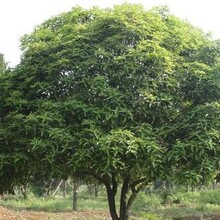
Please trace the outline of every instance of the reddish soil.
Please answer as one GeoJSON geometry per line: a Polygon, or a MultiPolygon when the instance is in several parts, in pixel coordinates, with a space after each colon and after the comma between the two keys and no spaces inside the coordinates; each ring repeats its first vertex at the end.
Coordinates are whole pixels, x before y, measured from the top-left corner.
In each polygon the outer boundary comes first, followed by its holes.
{"type": "MultiPolygon", "coordinates": [[[[86,220],[90,219],[97,220],[109,220],[111,219],[108,213],[109,212],[99,211],[85,211],[65,212],[60,212],[54,213],[37,211],[21,210],[17,211],[2,207],[0,207],[0,220],[62,220],[86,220]]],[[[175,220],[220,220],[220,215],[208,215],[206,216],[194,216],[183,218],[172,218],[175,220]]]]}
{"type": "Polygon", "coordinates": [[[20,210],[18,211],[9,209],[2,207],[0,207],[0,220],[62,220],[60,219],[67,220],[84,220],[92,218],[92,219],[103,220],[110,220],[109,214],[105,212],[99,211],[90,211],[62,212],[53,213],[45,212],[39,212],[24,210],[20,210]]]}
{"type": "Polygon", "coordinates": [[[220,216],[218,215],[210,215],[212,216],[208,215],[203,215],[205,216],[196,216],[198,217],[194,216],[183,218],[177,218],[173,220],[220,220],[220,216]]]}

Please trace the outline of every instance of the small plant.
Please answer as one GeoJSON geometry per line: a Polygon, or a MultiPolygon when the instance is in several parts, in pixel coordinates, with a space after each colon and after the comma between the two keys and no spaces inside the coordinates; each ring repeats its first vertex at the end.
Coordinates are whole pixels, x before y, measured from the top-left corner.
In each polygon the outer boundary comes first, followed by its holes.
{"type": "Polygon", "coordinates": [[[220,191],[218,190],[213,191],[211,190],[206,190],[208,191],[201,192],[201,201],[202,203],[206,203],[220,205],[220,191]]]}
{"type": "Polygon", "coordinates": [[[165,219],[155,214],[151,213],[142,213],[141,217],[146,220],[163,220],[165,219]]]}
{"type": "Polygon", "coordinates": [[[139,213],[143,211],[147,211],[157,209],[160,205],[161,207],[161,198],[156,194],[141,192],[137,197],[132,207],[132,211],[136,213],[139,213]]]}

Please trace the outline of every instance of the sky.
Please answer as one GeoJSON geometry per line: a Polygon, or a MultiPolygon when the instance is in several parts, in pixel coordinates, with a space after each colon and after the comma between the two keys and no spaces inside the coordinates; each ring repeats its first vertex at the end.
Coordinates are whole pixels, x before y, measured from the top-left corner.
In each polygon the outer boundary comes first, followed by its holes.
{"type": "Polygon", "coordinates": [[[202,29],[206,32],[211,32],[214,39],[220,39],[220,15],[219,11],[220,7],[220,1],[216,0],[125,0],[53,0],[0,0],[0,53],[4,54],[5,59],[9,66],[14,66],[19,63],[21,52],[19,48],[20,42],[20,38],[25,34],[31,33],[35,27],[51,17],[66,11],[70,11],[73,6],[79,5],[85,8],[90,8],[93,6],[99,6],[103,8],[110,7],[114,5],[121,4],[125,2],[142,4],[147,10],[155,6],[164,5],[168,6],[172,14],[176,15],[184,20],[188,20],[193,25],[202,29]]]}

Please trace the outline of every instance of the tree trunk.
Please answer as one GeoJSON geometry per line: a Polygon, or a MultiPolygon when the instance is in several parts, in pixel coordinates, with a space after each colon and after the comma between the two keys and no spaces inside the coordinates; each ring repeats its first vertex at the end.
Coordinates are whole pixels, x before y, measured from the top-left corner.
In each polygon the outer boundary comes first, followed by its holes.
{"type": "Polygon", "coordinates": [[[65,199],[66,195],[66,180],[63,180],[63,196],[65,199]]]}
{"type": "Polygon", "coordinates": [[[129,211],[135,199],[140,191],[143,187],[146,180],[145,178],[141,178],[131,183],[131,180],[129,176],[126,178],[124,180],[121,191],[120,207],[120,211],[119,214],[117,213],[115,199],[117,191],[118,185],[118,183],[114,174],[113,173],[110,179],[108,175],[107,178],[103,178],[99,176],[94,173],[90,174],[105,185],[107,193],[108,202],[110,215],[111,215],[112,220],[128,220],[129,218],[129,211]],[[128,198],[128,193],[131,188],[132,195],[128,198]]]}
{"type": "Polygon", "coordinates": [[[123,183],[121,191],[120,206],[120,220],[127,220],[129,217],[128,210],[129,212],[127,205],[127,196],[129,188],[129,178],[125,178],[123,183]]]}
{"type": "Polygon", "coordinates": [[[98,184],[94,184],[94,194],[96,199],[98,196],[98,191],[99,185],[98,184]]]}
{"type": "Polygon", "coordinates": [[[212,183],[212,189],[215,190],[216,190],[217,186],[216,188],[217,185],[216,180],[213,180],[212,183]]]}
{"type": "Polygon", "coordinates": [[[72,207],[75,212],[77,209],[77,205],[78,195],[78,191],[79,185],[77,181],[78,180],[73,179],[73,207],[72,207]]]}
{"type": "Polygon", "coordinates": [[[106,185],[107,195],[108,199],[109,209],[112,220],[120,220],[117,213],[116,208],[115,197],[116,193],[113,188],[112,189],[110,185],[106,185]]]}
{"type": "Polygon", "coordinates": [[[98,196],[98,192],[99,184],[95,183],[91,183],[93,184],[88,184],[87,186],[89,194],[96,196],[94,197],[97,198],[98,196]]]}

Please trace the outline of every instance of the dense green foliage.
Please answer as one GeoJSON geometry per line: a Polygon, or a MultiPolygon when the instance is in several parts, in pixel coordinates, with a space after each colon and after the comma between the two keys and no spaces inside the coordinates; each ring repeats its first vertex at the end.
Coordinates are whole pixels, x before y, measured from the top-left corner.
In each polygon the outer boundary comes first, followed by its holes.
{"type": "Polygon", "coordinates": [[[1,126],[0,130],[1,156],[1,175],[12,183],[24,183],[34,178],[46,178],[52,175],[64,178],[75,175],[89,175],[97,179],[106,186],[110,207],[110,211],[113,219],[127,219],[127,212],[141,187],[159,178],[195,184],[213,177],[218,172],[220,149],[219,143],[220,135],[220,86],[219,61],[220,43],[212,39],[196,28],[170,14],[162,8],[145,11],[141,6],[125,4],[111,9],[96,9],[87,10],[77,8],[48,20],[36,28],[32,34],[24,36],[22,40],[23,56],[20,64],[10,73],[1,77],[0,96],[1,126]],[[120,182],[122,186],[119,217],[115,208],[115,195],[120,182]],[[132,196],[126,198],[130,189],[132,196]],[[9,176],[3,176],[6,169],[9,176]]]}

